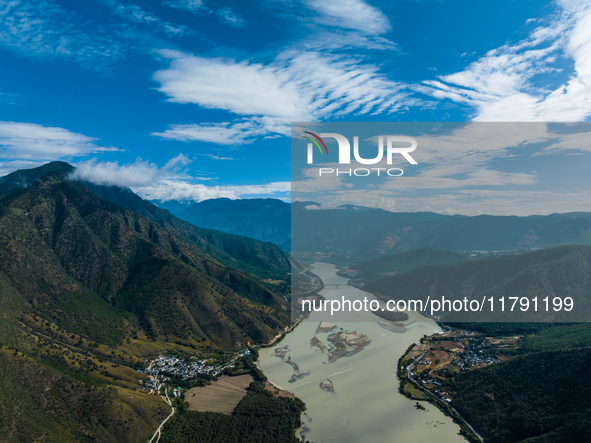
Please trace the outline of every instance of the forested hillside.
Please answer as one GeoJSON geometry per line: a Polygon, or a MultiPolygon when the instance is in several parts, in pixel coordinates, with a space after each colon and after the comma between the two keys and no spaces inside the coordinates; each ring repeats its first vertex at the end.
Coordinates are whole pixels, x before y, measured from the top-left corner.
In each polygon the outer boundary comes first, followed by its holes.
{"type": "Polygon", "coordinates": [[[456,252],[441,250],[434,248],[425,247],[417,250],[387,255],[376,258],[352,266],[359,271],[358,276],[366,282],[375,281],[385,277],[400,274],[424,266],[435,264],[466,261],[471,257],[456,252]]]}
{"type": "Polygon", "coordinates": [[[295,437],[295,430],[300,427],[300,415],[304,408],[303,403],[296,399],[274,396],[271,392],[264,388],[261,382],[252,382],[247,394],[237,406],[232,415],[209,412],[184,411],[165,425],[161,442],[166,443],[277,443],[297,443],[301,441],[295,437]]]}
{"type": "Polygon", "coordinates": [[[267,242],[273,242],[289,252],[291,246],[291,209],[290,204],[277,199],[255,199],[233,200],[225,198],[219,198],[196,203],[185,209],[176,213],[177,217],[200,227],[213,229],[253,238],[267,242]]]}
{"type": "MultiPolygon", "coordinates": [[[[167,220],[154,215],[144,216],[99,197],[85,184],[68,179],[69,169],[62,164],[51,164],[43,170],[21,171],[4,178],[0,203],[0,433],[9,441],[77,441],[144,442],[170,410],[159,397],[143,394],[140,383],[148,378],[138,370],[145,369],[145,357],[160,352],[199,353],[215,353],[219,350],[243,348],[249,343],[266,343],[290,324],[289,303],[258,280],[263,276],[284,275],[289,266],[289,257],[278,246],[214,231],[202,230],[172,217],[167,220]],[[222,258],[212,256],[208,251],[218,251],[222,258]]],[[[138,202],[139,197],[132,195],[129,201],[138,202]]]]}
{"type": "Polygon", "coordinates": [[[57,441],[61,442],[72,441],[85,442],[98,441],[108,443],[144,442],[169,412],[167,405],[157,397],[132,390],[99,383],[91,384],[78,381],[44,365],[16,351],[0,348],[0,441],[8,442],[57,441]]]}
{"type": "Polygon", "coordinates": [[[591,349],[587,347],[581,349],[549,351],[521,356],[506,362],[459,374],[453,383],[453,405],[484,438],[487,443],[512,443],[520,442],[537,443],[564,442],[581,443],[589,441],[591,425],[591,379],[588,374],[591,363],[591,349]]]}
{"type": "MultiPolygon", "coordinates": [[[[591,247],[570,245],[532,252],[483,259],[426,266],[398,275],[385,277],[377,281],[368,283],[364,288],[372,292],[399,299],[418,299],[426,301],[428,297],[440,299],[444,296],[447,300],[483,298],[493,297],[497,300],[504,296],[508,303],[508,297],[538,297],[539,302],[546,297],[572,297],[576,308],[566,317],[584,319],[591,309],[591,247]]],[[[509,312],[508,306],[502,313],[498,306],[494,313],[490,313],[489,306],[485,305],[482,313],[472,313],[463,319],[475,321],[482,319],[502,322],[507,320],[507,316],[512,316],[512,322],[519,316],[521,311],[517,310],[509,312]]],[[[552,309],[548,314],[544,308],[536,310],[532,309],[528,311],[528,321],[551,320],[555,319],[552,309]]],[[[441,321],[453,321],[449,315],[443,315],[441,321]]]]}

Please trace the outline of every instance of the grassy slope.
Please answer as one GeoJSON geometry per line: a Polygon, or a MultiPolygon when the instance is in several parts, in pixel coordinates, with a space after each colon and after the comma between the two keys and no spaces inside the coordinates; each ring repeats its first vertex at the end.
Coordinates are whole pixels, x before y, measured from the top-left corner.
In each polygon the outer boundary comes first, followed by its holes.
{"type": "Polygon", "coordinates": [[[15,351],[0,348],[0,434],[4,442],[25,442],[40,441],[63,442],[138,442],[146,440],[169,412],[169,407],[158,397],[117,387],[92,387],[71,379],[15,351]]]}

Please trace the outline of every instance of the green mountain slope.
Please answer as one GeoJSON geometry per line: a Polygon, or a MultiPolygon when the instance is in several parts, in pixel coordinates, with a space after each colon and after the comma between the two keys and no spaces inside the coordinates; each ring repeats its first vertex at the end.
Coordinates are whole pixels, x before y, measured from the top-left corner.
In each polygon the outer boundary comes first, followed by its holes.
{"type": "Polygon", "coordinates": [[[15,351],[0,348],[0,439],[5,443],[34,441],[127,443],[146,441],[165,417],[170,413],[170,409],[160,398],[142,393],[116,387],[104,387],[89,386],[69,378],[15,351]]]}
{"type": "Polygon", "coordinates": [[[451,216],[432,213],[394,213],[383,210],[351,206],[344,206],[338,209],[308,209],[318,205],[308,202],[293,202],[292,207],[292,245],[294,255],[312,252],[331,253],[331,261],[349,265],[387,254],[398,253],[428,247],[453,251],[483,251],[505,253],[523,252],[536,248],[547,248],[571,244],[591,245],[591,213],[573,213],[523,217],[509,216],[451,216]]]}
{"type": "Polygon", "coordinates": [[[147,377],[137,370],[145,368],[144,357],[160,353],[215,355],[223,349],[242,348],[249,342],[266,343],[290,324],[289,304],[258,281],[262,276],[284,275],[289,266],[289,256],[275,245],[219,232],[200,229],[176,218],[133,195],[103,186],[101,192],[112,192],[111,201],[126,197],[125,206],[135,205],[131,211],[98,196],[85,184],[68,179],[70,165],[51,163],[43,167],[12,174],[2,179],[0,206],[0,433],[2,441],[17,442],[42,441],[61,442],[145,442],[170,409],[159,397],[145,394],[139,390],[147,377]],[[139,215],[145,209],[155,209],[154,213],[139,215]]]}
{"type": "MultiPolygon", "coordinates": [[[[200,228],[180,219],[133,193],[130,189],[111,186],[99,185],[87,182],[81,182],[96,195],[128,210],[149,218],[174,235],[194,243],[199,247],[228,266],[262,278],[276,278],[283,279],[291,267],[290,257],[285,251],[273,244],[257,241],[256,239],[233,235],[223,232],[200,228]]],[[[67,163],[61,162],[52,162],[36,168],[17,171],[6,176],[0,178],[0,198],[26,189],[41,182],[42,178],[51,172],[63,180],[67,180],[75,169],[67,163]]]]}
{"type": "Polygon", "coordinates": [[[591,363],[591,348],[570,350],[560,350],[531,354],[480,369],[459,374],[453,383],[454,397],[452,404],[485,439],[487,443],[510,443],[517,442],[540,443],[569,442],[576,443],[589,442],[591,423],[591,379],[588,374],[591,363]]]}
{"type": "Polygon", "coordinates": [[[220,346],[233,347],[251,341],[266,341],[283,329],[290,320],[285,301],[241,272],[228,268],[191,242],[175,236],[147,217],[143,217],[97,197],[82,184],[65,180],[56,172],[48,174],[42,182],[0,200],[0,277],[7,283],[1,290],[7,298],[9,293],[16,312],[30,311],[52,317],[59,325],[102,342],[121,340],[125,324],[137,323],[149,337],[208,340],[220,346]]]}
{"type": "MultiPolygon", "coordinates": [[[[591,246],[570,246],[558,247],[534,252],[462,262],[425,266],[403,274],[384,278],[366,285],[364,289],[399,299],[421,299],[445,297],[452,300],[465,298],[482,300],[483,296],[499,298],[506,297],[517,296],[536,297],[540,300],[547,296],[572,297],[578,313],[589,313],[591,308],[591,246]]],[[[494,314],[486,313],[488,306],[485,305],[483,317],[489,320],[506,321],[508,315],[516,316],[518,312],[502,313],[497,309],[494,314]]],[[[537,321],[549,318],[541,308],[533,317],[537,321]]],[[[444,316],[441,321],[452,321],[444,316]]],[[[470,316],[476,320],[477,312],[470,316]]]]}
{"type": "Polygon", "coordinates": [[[358,276],[368,282],[378,280],[385,277],[407,272],[420,267],[435,264],[464,261],[469,260],[468,256],[459,253],[431,248],[426,247],[417,250],[396,254],[387,255],[372,259],[354,266],[359,272],[358,276]]]}
{"type": "Polygon", "coordinates": [[[291,209],[289,204],[277,199],[258,199],[232,200],[225,198],[202,201],[178,212],[175,216],[199,227],[214,229],[234,234],[253,238],[267,242],[272,242],[289,251],[291,247],[291,209]]]}

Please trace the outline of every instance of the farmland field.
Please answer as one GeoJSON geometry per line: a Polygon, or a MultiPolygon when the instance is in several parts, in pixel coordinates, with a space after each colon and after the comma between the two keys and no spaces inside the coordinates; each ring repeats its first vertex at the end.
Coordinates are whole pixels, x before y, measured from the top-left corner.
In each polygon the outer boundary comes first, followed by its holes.
{"type": "Polygon", "coordinates": [[[218,381],[204,387],[198,387],[190,389],[185,395],[185,400],[189,402],[189,410],[206,411],[217,412],[227,414],[231,414],[234,409],[240,401],[246,394],[246,390],[254,379],[249,373],[244,375],[236,376],[232,377],[226,376],[221,377],[218,381]]]}

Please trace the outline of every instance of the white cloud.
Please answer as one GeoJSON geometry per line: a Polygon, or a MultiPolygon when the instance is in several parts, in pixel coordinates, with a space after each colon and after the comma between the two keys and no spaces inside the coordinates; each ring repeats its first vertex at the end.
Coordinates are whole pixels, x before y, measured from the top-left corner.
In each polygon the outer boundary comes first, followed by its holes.
{"type": "Polygon", "coordinates": [[[87,161],[76,163],[76,169],[71,175],[71,179],[78,180],[88,181],[96,184],[112,186],[127,187],[147,186],[155,180],[159,173],[158,167],[153,163],[142,161],[138,159],[134,164],[126,165],[121,165],[117,162],[99,162],[95,159],[87,161]]]}
{"type": "Polygon", "coordinates": [[[258,185],[222,186],[210,186],[175,180],[161,180],[149,186],[132,188],[139,195],[146,199],[166,201],[170,200],[185,201],[200,201],[215,198],[227,198],[234,199],[243,198],[254,195],[259,196],[277,196],[277,194],[285,194],[290,192],[291,188],[291,182],[274,182],[266,184],[258,185]]]}
{"type": "Polygon", "coordinates": [[[328,26],[352,29],[371,35],[379,35],[388,32],[391,28],[389,20],[379,9],[369,5],[366,1],[360,0],[304,0],[305,5],[319,13],[319,16],[315,18],[317,22],[328,26]]]}
{"type": "MultiPolygon", "coordinates": [[[[193,103],[205,108],[222,109],[238,115],[250,117],[249,121],[257,123],[250,127],[250,136],[260,135],[260,124],[267,133],[289,134],[289,122],[316,120],[350,114],[364,115],[394,112],[415,102],[403,91],[405,85],[391,81],[381,74],[377,66],[364,64],[358,59],[315,52],[288,51],[280,55],[272,64],[266,65],[230,59],[199,57],[177,51],[165,50],[158,53],[171,62],[169,68],[155,72],[154,79],[161,84],[159,90],[168,96],[169,101],[177,103],[193,103]]],[[[226,131],[235,125],[240,126],[232,131],[243,133],[244,119],[225,127],[226,131]]],[[[197,127],[200,132],[204,131],[204,124],[197,127]]]]}
{"type": "Polygon", "coordinates": [[[204,2],[201,0],[171,0],[169,1],[165,1],[164,4],[173,8],[182,9],[190,11],[201,11],[204,7],[204,2]]]}
{"type": "Polygon", "coordinates": [[[228,198],[235,199],[255,195],[272,195],[289,193],[291,189],[291,182],[276,182],[258,185],[226,186],[209,186],[199,183],[195,183],[196,179],[187,175],[181,168],[189,163],[189,159],[182,154],[170,160],[162,169],[155,164],[137,159],[134,164],[121,165],[117,162],[100,162],[95,159],[77,163],[76,169],[69,178],[76,180],[88,181],[96,184],[131,188],[136,193],[145,199],[165,201],[171,200],[184,201],[200,201],[213,198],[228,198]]]}
{"type": "Polygon", "coordinates": [[[528,38],[514,45],[508,44],[491,51],[461,72],[439,77],[440,81],[425,81],[416,90],[442,99],[446,98],[475,108],[474,121],[581,121],[591,115],[591,3],[575,0],[563,0],[558,2],[563,9],[559,15],[550,19],[547,25],[536,28],[528,38]],[[552,89],[548,89],[544,75],[561,71],[565,67],[564,58],[574,61],[574,69],[568,81],[552,89]]]}
{"type": "Polygon", "coordinates": [[[167,70],[156,71],[153,78],[161,84],[159,90],[168,96],[170,101],[178,103],[194,103],[206,108],[213,108],[227,110],[240,115],[268,115],[274,117],[289,118],[293,116],[302,117],[308,115],[305,108],[306,104],[301,101],[294,84],[287,83],[288,77],[276,68],[245,62],[238,62],[228,59],[198,57],[176,51],[166,50],[159,53],[172,62],[167,70]]]}
{"type": "Polygon", "coordinates": [[[54,160],[62,158],[70,158],[88,155],[95,153],[119,150],[111,147],[100,147],[95,144],[96,139],[58,127],[49,127],[31,123],[9,122],[0,122],[0,158],[7,158],[25,160],[54,160]]]}
{"type": "Polygon", "coordinates": [[[187,178],[186,174],[182,172],[180,168],[187,165],[192,161],[182,153],[168,161],[164,167],[159,168],[156,164],[144,161],[139,158],[133,164],[121,165],[117,162],[100,162],[96,159],[75,163],[76,169],[71,175],[71,179],[87,181],[101,185],[135,188],[140,187],[146,187],[159,180],[166,180],[171,177],[182,178],[187,178]]]}
{"type": "MultiPolygon", "coordinates": [[[[303,179],[293,182],[293,200],[309,200],[334,206],[350,204],[402,212],[430,211],[448,214],[477,215],[481,214],[516,215],[547,214],[555,212],[587,211],[591,196],[582,175],[573,175],[589,162],[589,124],[503,123],[467,123],[456,127],[436,124],[430,129],[421,124],[421,131],[429,135],[414,135],[419,147],[412,155],[418,162],[416,168],[399,164],[387,165],[385,160],[371,167],[376,168],[402,167],[405,172],[404,176],[393,178],[372,176],[359,178],[345,174],[327,174],[325,181],[317,177],[320,166],[348,171],[343,165],[314,163],[314,168],[302,170],[303,179]],[[576,157],[559,156],[535,159],[538,154],[575,153],[581,155],[576,157]]],[[[376,142],[373,137],[362,142],[376,142]]],[[[412,132],[413,126],[406,126],[412,132]]]]}

